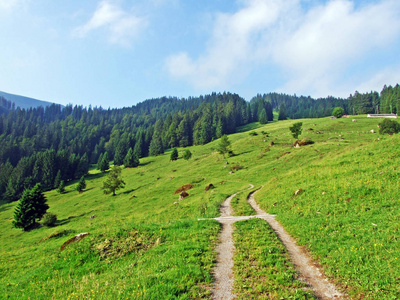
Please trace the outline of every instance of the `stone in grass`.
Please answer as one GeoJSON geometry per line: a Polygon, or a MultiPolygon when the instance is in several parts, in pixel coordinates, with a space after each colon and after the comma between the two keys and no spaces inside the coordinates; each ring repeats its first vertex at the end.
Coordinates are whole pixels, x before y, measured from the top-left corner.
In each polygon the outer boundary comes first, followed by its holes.
{"type": "Polygon", "coordinates": [[[301,189],[296,190],[294,193],[294,195],[299,195],[304,192],[304,190],[300,188],[301,189]]]}
{"type": "Polygon", "coordinates": [[[205,187],[205,191],[207,191],[216,187],[211,183],[209,185],[205,187]]]}
{"type": "Polygon", "coordinates": [[[68,240],[62,245],[60,250],[63,251],[67,245],[71,244],[72,243],[78,242],[88,235],[91,234],[87,232],[85,233],[81,233],[68,240]]]}
{"type": "Polygon", "coordinates": [[[179,200],[183,200],[185,198],[189,196],[189,194],[185,191],[183,191],[180,193],[179,200]]]}

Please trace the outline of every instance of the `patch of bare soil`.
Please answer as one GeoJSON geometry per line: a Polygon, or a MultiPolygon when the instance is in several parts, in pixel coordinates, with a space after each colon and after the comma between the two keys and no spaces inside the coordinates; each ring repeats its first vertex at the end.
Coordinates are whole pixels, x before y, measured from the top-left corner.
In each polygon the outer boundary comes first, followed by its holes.
{"type": "Polygon", "coordinates": [[[331,283],[317,266],[316,262],[313,261],[307,250],[297,245],[295,240],[288,234],[279,222],[275,220],[275,216],[268,214],[259,207],[254,198],[255,191],[249,195],[248,199],[249,203],[257,213],[258,217],[266,220],[273,229],[286,248],[290,256],[292,262],[299,273],[301,279],[306,281],[310,286],[318,298],[323,299],[340,299],[345,298],[345,295],[338,291],[336,287],[331,283]]]}

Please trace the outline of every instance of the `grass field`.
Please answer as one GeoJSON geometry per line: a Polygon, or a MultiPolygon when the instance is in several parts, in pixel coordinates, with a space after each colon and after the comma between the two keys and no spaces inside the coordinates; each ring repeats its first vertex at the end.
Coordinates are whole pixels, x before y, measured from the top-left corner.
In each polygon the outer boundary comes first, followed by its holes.
{"type": "MultiPolygon", "coordinates": [[[[384,136],[374,133],[380,120],[357,116],[355,123],[350,119],[312,119],[274,122],[263,126],[252,124],[229,136],[235,156],[224,159],[215,150],[218,140],[203,146],[194,146],[189,148],[193,155],[191,160],[169,161],[169,152],[157,157],[143,158],[138,168],[122,170],[122,176],[127,185],[114,197],[103,194],[101,187],[106,175],[93,170],[86,179],[87,189],[81,194],[75,191],[76,181],[67,186],[67,193],[61,195],[54,191],[46,193],[51,212],[57,214],[59,221],[55,228],[44,227],[26,232],[11,227],[15,203],[0,205],[0,298],[37,299],[196,299],[209,297],[213,282],[212,269],[215,263],[215,246],[221,226],[215,221],[200,221],[196,219],[218,216],[218,207],[228,195],[244,190],[232,202],[236,215],[254,214],[246,202],[250,182],[257,189],[256,200],[263,209],[276,215],[288,232],[297,238],[300,245],[305,245],[322,266],[326,274],[354,299],[396,299],[400,297],[400,275],[399,216],[400,139],[398,135],[384,136]],[[303,138],[309,137],[315,144],[297,148],[292,147],[294,140],[287,129],[296,121],[303,121],[303,138]],[[81,232],[90,232],[88,237],[60,252],[60,246],[71,237],[81,232]],[[188,197],[180,202],[174,191],[185,184],[193,184],[188,197]],[[206,192],[204,188],[211,182],[216,188],[206,192]],[[247,130],[254,131],[259,135],[251,136],[247,130]],[[301,194],[293,195],[297,189],[303,189],[301,194]]],[[[270,245],[277,247],[280,259],[285,256],[274,235],[267,232],[260,241],[259,228],[266,225],[251,220],[236,224],[237,230],[247,236],[240,249],[261,249],[270,245]]],[[[288,293],[305,293],[285,260],[276,263],[285,278],[284,286],[288,293]]],[[[236,269],[237,287],[241,286],[247,267],[239,265],[242,255],[238,252],[236,269]]],[[[282,286],[282,281],[268,277],[268,288],[272,291],[282,286]]],[[[240,295],[243,299],[253,297],[257,287],[251,291],[242,288],[240,295]]],[[[262,264],[271,258],[263,251],[256,259],[262,264]]],[[[256,279],[257,273],[246,273],[249,281],[256,279]]]]}

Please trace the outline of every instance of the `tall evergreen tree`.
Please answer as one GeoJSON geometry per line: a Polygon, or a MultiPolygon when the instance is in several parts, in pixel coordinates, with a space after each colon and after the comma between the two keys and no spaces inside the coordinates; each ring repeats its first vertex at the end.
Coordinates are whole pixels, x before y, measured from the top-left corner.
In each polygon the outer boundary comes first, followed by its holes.
{"type": "Polygon", "coordinates": [[[224,159],[225,157],[225,155],[230,149],[231,144],[227,135],[223,135],[220,140],[220,142],[217,147],[218,152],[223,155],[224,159]]]}
{"type": "Polygon", "coordinates": [[[129,150],[124,160],[124,165],[126,168],[130,168],[139,166],[139,159],[137,155],[132,149],[133,148],[129,148],[129,150]]]}
{"type": "Polygon", "coordinates": [[[259,115],[259,120],[260,124],[267,124],[268,122],[267,114],[265,108],[262,108],[262,109],[259,115]]]}
{"type": "Polygon", "coordinates": [[[35,215],[35,211],[32,200],[31,195],[29,190],[25,190],[15,209],[14,214],[13,226],[16,228],[21,228],[25,231],[32,227],[35,223],[36,220],[35,215]]]}
{"type": "Polygon", "coordinates": [[[286,120],[287,118],[286,112],[286,108],[285,104],[282,103],[280,106],[279,111],[278,120],[286,120]]]}
{"type": "Polygon", "coordinates": [[[178,152],[177,148],[173,148],[173,149],[170,156],[170,160],[172,161],[176,161],[178,158],[178,152]]]}
{"type": "Polygon", "coordinates": [[[77,186],[76,189],[79,193],[82,193],[83,191],[86,187],[86,182],[84,176],[82,176],[79,181],[77,186]]]}
{"type": "Polygon", "coordinates": [[[61,170],[58,170],[57,174],[54,181],[54,188],[58,188],[62,179],[61,178],[61,170]]]}
{"type": "Polygon", "coordinates": [[[109,164],[108,152],[105,152],[102,157],[102,159],[99,166],[100,171],[103,172],[107,171],[110,167],[109,164]]]}

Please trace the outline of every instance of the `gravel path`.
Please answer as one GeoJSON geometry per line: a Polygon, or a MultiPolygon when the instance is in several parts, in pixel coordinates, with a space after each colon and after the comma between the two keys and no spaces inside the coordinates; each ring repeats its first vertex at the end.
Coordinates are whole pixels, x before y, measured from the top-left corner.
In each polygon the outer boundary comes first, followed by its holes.
{"type": "MultiPolygon", "coordinates": [[[[266,220],[273,229],[286,248],[290,256],[292,262],[299,273],[301,279],[307,282],[315,294],[320,299],[341,299],[345,296],[338,291],[334,285],[328,281],[328,280],[318,268],[308,252],[302,248],[296,245],[295,241],[284,229],[279,222],[275,220],[275,216],[268,214],[259,207],[254,198],[255,191],[249,194],[248,201],[257,214],[252,216],[242,216],[238,217],[232,216],[234,213],[231,204],[231,200],[238,194],[233,194],[224,201],[220,208],[221,216],[214,219],[222,223],[222,230],[219,238],[220,242],[216,249],[217,253],[217,263],[214,272],[215,282],[212,299],[221,299],[226,300],[235,299],[233,292],[234,279],[232,270],[233,266],[233,257],[235,248],[233,242],[233,223],[237,221],[246,220],[252,218],[258,218],[266,220]]],[[[255,187],[251,184],[250,190],[255,187]]]]}
{"type": "Polygon", "coordinates": [[[344,298],[344,295],[338,291],[334,285],[328,281],[328,280],[316,265],[316,264],[312,259],[310,255],[305,249],[298,246],[295,241],[285,230],[279,222],[275,220],[275,216],[268,214],[259,207],[254,198],[255,191],[250,194],[248,199],[249,203],[260,217],[268,222],[286,248],[290,256],[292,262],[299,273],[301,279],[305,280],[311,287],[317,297],[321,299],[339,299],[344,298]]]}

